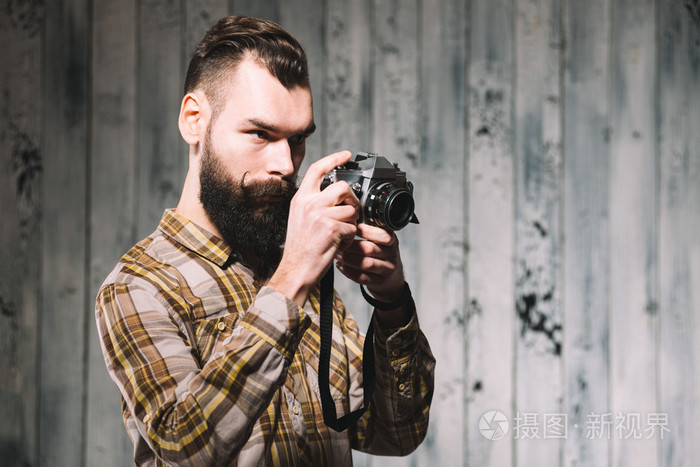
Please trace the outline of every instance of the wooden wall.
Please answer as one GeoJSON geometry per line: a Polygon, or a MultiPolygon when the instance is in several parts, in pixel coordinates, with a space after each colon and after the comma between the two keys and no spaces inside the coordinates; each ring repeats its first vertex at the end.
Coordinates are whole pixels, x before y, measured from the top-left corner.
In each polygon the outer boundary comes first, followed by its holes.
{"type": "MultiPolygon", "coordinates": [[[[123,251],[153,230],[164,209],[175,205],[186,169],[186,149],[176,125],[184,73],[194,44],[218,17],[234,12],[276,19],[298,37],[309,53],[318,132],[309,143],[308,161],[341,148],[378,151],[398,163],[415,183],[420,227],[411,226],[400,234],[408,276],[420,307],[420,319],[437,358],[437,384],[429,434],[417,452],[407,458],[385,460],[356,455],[357,465],[506,466],[694,466],[700,464],[700,143],[700,2],[696,0],[146,0],[140,1],[77,0],[4,0],[0,6],[0,460],[2,466],[122,466],[131,464],[131,445],[122,426],[117,392],[107,375],[97,341],[92,309],[97,288],[123,251]],[[480,416],[494,409],[506,415],[511,429],[501,441],[487,440],[479,430],[480,416]],[[566,436],[545,438],[546,415],[566,416],[566,436]],[[640,416],[641,440],[620,429],[617,417],[640,416]],[[665,416],[667,431],[647,432],[649,416],[665,416]],[[610,436],[593,431],[607,413],[613,420],[610,436]]],[[[338,285],[363,326],[369,310],[351,283],[338,285]]]]}

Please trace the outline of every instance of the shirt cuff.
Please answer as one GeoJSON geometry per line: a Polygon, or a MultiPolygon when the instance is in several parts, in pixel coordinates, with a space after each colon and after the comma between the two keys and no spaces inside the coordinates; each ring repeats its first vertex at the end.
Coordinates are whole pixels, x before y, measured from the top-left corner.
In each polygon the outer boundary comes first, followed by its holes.
{"type": "Polygon", "coordinates": [[[375,336],[375,345],[377,354],[385,356],[391,361],[399,360],[408,356],[413,353],[416,347],[420,329],[418,319],[414,302],[411,300],[409,305],[411,308],[411,317],[408,323],[402,327],[396,328],[382,328],[375,315],[373,321],[375,336]]]}
{"type": "Polygon", "coordinates": [[[261,338],[276,349],[287,359],[291,361],[296,351],[302,336],[311,323],[310,317],[294,302],[270,287],[263,286],[258,293],[252,305],[242,318],[240,324],[255,333],[261,338]]]}

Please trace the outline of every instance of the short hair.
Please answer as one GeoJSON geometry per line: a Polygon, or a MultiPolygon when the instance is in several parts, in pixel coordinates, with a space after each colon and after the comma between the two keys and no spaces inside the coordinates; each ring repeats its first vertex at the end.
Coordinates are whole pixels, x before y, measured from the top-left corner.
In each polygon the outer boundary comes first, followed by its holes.
{"type": "Polygon", "coordinates": [[[265,19],[238,15],[223,17],[207,32],[202,40],[196,47],[188,68],[184,88],[185,95],[198,88],[202,89],[211,103],[215,118],[222,107],[222,99],[217,84],[223,72],[232,71],[248,54],[269,71],[286,89],[291,90],[297,87],[309,88],[308,64],[306,55],[300,44],[288,32],[275,22],[265,19]]]}

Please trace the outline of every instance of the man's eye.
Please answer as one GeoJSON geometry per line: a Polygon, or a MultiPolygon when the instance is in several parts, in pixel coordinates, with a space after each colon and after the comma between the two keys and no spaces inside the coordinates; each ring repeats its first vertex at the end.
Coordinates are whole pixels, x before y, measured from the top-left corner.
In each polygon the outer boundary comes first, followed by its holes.
{"type": "Polygon", "coordinates": [[[267,134],[265,131],[257,130],[254,130],[249,133],[255,138],[253,139],[269,139],[267,138],[267,134]]]}

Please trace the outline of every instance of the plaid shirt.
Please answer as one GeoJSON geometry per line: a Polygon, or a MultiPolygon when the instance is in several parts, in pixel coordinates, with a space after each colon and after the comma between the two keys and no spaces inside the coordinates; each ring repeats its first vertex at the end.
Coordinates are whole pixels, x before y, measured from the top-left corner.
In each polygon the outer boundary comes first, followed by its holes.
{"type": "MultiPolygon", "coordinates": [[[[355,426],[339,434],[324,425],[319,395],[317,372],[320,347],[319,324],[319,289],[314,290],[303,309],[270,287],[255,288],[250,270],[240,263],[235,253],[221,240],[168,209],[156,231],[125,254],[97,294],[96,319],[106,365],[122,396],[122,412],[128,434],[134,443],[134,457],[136,465],[352,465],[350,447],[375,454],[404,455],[414,450],[425,436],[433,387],[434,361],[427,342],[419,328],[415,312],[409,324],[398,330],[382,330],[375,321],[376,388],[370,408],[355,426]]],[[[362,405],[362,334],[336,294],[330,376],[331,390],[339,417],[362,405]]]]}

